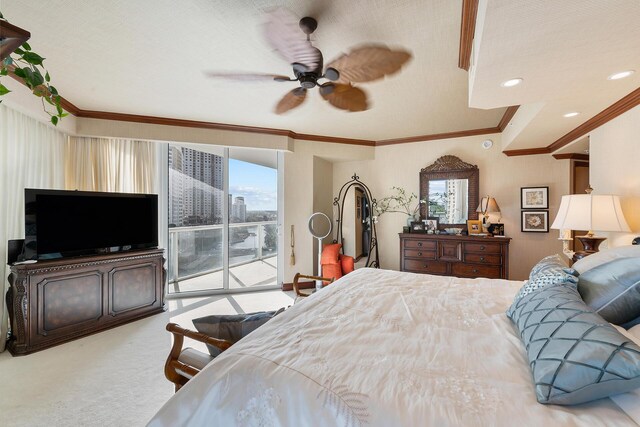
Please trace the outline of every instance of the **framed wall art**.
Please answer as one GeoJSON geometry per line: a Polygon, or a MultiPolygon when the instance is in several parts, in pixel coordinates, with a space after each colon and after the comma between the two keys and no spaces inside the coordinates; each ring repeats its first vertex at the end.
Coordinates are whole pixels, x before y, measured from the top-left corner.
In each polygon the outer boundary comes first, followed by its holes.
{"type": "Polygon", "coordinates": [[[549,209],[549,187],[521,187],[521,209],[549,209]]]}
{"type": "Polygon", "coordinates": [[[521,226],[521,232],[549,232],[548,211],[522,211],[521,226]]]}

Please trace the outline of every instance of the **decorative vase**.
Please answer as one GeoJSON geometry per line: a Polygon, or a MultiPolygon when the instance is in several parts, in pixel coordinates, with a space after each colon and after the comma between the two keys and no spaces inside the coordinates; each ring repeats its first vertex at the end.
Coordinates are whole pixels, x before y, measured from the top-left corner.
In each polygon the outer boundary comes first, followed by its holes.
{"type": "Polygon", "coordinates": [[[411,223],[417,221],[416,217],[412,215],[408,215],[407,218],[406,223],[407,221],[407,226],[411,227],[411,223]]]}

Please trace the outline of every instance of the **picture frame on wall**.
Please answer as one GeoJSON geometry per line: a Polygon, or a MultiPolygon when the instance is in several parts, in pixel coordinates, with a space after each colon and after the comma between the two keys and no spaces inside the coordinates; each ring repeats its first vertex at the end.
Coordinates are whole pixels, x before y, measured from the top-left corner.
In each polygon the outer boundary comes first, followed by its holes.
{"type": "Polygon", "coordinates": [[[425,233],[425,225],[423,222],[419,221],[415,222],[411,222],[411,228],[410,232],[413,233],[425,233]]]}
{"type": "Polygon", "coordinates": [[[467,224],[468,234],[471,235],[483,234],[482,220],[467,220],[467,224]]]}
{"type": "Polygon", "coordinates": [[[521,220],[521,232],[541,232],[545,233],[549,232],[549,224],[548,219],[549,215],[548,211],[522,211],[521,220]]]}
{"type": "Polygon", "coordinates": [[[549,187],[521,187],[521,209],[549,209],[549,187]]]}

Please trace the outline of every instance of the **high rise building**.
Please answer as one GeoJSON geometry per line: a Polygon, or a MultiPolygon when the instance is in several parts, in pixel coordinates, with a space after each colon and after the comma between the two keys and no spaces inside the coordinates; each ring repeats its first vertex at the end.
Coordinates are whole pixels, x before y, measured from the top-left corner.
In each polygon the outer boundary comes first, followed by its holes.
{"type": "Polygon", "coordinates": [[[231,215],[235,222],[246,222],[246,206],[244,202],[244,197],[238,195],[235,200],[232,206],[232,213],[231,215]]]}
{"type": "Polygon", "coordinates": [[[174,146],[170,146],[169,151],[169,193],[170,197],[169,204],[169,225],[178,227],[184,225],[183,185],[184,178],[183,173],[183,167],[182,152],[179,147],[174,146]]]}
{"type": "Polygon", "coordinates": [[[222,222],[223,172],[223,157],[183,147],[178,147],[182,154],[183,186],[182,184],[183,216],[187,224],[213,224],[222,222]]]}

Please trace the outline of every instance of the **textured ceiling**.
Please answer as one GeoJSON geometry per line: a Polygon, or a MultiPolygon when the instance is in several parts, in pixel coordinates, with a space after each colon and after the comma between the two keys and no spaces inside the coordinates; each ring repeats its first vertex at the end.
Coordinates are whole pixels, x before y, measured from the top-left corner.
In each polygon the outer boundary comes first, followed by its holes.
{"type": "MultiPolygon", "coordinates": [[[[535,105],[536,114],[529,114],[525,124],[519,123],[519,132],[505,132],[509,138],[503,138],[503,148],[518,149],[547,146],[640,86],[640,0],[561,0],[534,1],[528,0],[480,0],[474,47],[475,63],[471,70],[470,78],[473,83],[469,97],[470,105],[480,108],[492,108],[509,105],[535,105]],[[610,82],[607,77],[613,73],[630,69],[637,71],[629,78],[610,82]],[[524,78],[523,84],[510,88],[502,88],[499,83],[512,78],[524,78]],[[576,117],[566,118],[562,115],[573,111],[581,113],[576,117]]],[[[533,110],[521,107],[513,121],[533,110]]]]}
{"type": "Polygon", "coordinates": [[[2,11],[7,19],[32,33],[30,45],[47,58],[46,63],[59,91],[81,109],[127,113],[286,129],[296,132],[376,140],[490,127],[497,125],[505,109],[484,110],[468,108],[468,81],[466,72],[457,68],[462,0],[396,0],[290,1],[184,0],[179,2],[166,0],[120,0],[98,1],[74,0],[47,0],[45,13],[43,3],[20,0],[2,0],[2,11]],[[353,46],[367,42],[380,42],[409,49],[415,57],[401,73],[379,82],[359,85],[369,93],[372,110],[360,113],[348,113],[331,108],[314,90],[303,106],[282,116],[272,113],[275,104],[295,83],[262,82],[234,83],[207,79],[202,72],[213,70],[291,74],[290,66],[269,49],[261,34],[264,10],[284,5],[300,17],[310,15],[318,19],[319,27],[312,37],[315,46],[321,49],[327,62],[353,46]]]}

